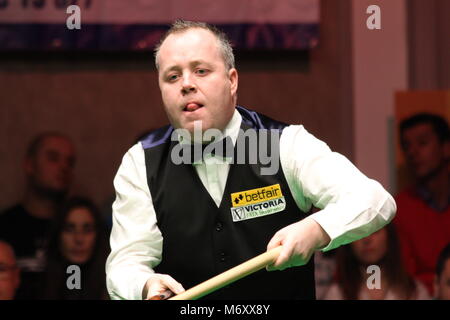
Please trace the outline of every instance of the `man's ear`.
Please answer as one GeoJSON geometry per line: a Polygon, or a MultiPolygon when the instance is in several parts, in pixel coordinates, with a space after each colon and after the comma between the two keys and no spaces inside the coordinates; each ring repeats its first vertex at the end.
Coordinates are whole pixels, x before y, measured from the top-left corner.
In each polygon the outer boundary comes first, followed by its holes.
{"type": "Polygon", "coordinates": [[[235,68],[231,68],[228,72],[229,80],[230,78],[231,88],[231,92],[232,96],[236,95],[238,87],[238,73],[236,69],[235,68]]]}

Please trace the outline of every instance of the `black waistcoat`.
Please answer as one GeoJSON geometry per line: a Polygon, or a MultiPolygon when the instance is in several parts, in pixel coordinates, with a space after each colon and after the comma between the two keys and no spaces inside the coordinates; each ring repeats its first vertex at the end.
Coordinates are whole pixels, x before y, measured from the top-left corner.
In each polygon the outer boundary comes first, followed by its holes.
{"type": "MultiPolygon", "coordinates": [[[[157,223],[163,237],[162,262],[154,268],[156,272],[170,275],[188,289],[255,256],[266,251],[266,246],[274,234],[283,227],[307,217],[297,206],[291,194],[280,164],[276,175],[261,175],[261,164],[231,164],[221,204],[218,208],[199,178],[193,166],[189,164],[175,165],[170,158],[171,150],[178,142],[171,141],[172,127],[167,126],[152,133],[141,142],[144,148],[148,183],[157,217],[157,223]],[[281,188],[285,209],[279,212],[244,220],[233,222],[231,210],[233,206],[231,194],[235,193],[277,185],[281,188]]],[[[308,264],[304,266],[269,272],[261,270],[209,295],[204,299],[315,299],[313,257],[308,264]]],[[[286,125],[244,108],[237,107],[243,118],[241,128],[282,130],[286,125]]],[[[256,206],[262,207],[261,202],[256,202],[256,206]]]]}

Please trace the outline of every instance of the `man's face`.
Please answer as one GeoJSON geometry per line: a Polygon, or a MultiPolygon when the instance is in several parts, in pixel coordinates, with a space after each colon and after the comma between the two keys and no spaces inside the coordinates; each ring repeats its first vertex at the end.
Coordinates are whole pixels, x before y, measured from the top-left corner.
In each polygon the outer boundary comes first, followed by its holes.
{"type": "Polygon", "coordinates": [[[234,112],[238,78],[236,69],[227,70],[225,63],[219,48],[219,42],[211,31],[198,28],[193,28],[182,32],[169,35],[160,48],[158,57],[159,65],[159,85],[166,112],[170,121],[175,128],[183,128],[192,133],[194,128],[194,121],[202,121],[202,130],[213,128],[223,130],[231,119],[234,112]]]}
{"type": "Polygon", "coordinates": [[[435,280],[435,288],[436,298],[442,300],[450,300],[450,259],[447,259],[445,265],[444,263],[444,268],[440,276],[440,277],[435,280]]]}
{"type": "Polygon", "coordinates": [[[13,252],[10,246],[0,241],[0,300],[10,300],[14,299],[15,293],[19,285],[20,279],[19,269],[17,268],[13,252]]]}
{"type": "Polygon", "coordinates": [[[408,165],[418,180],[426,178],[435,172],[443,166],[448,158],[448,147],[444,144],[440,142],[437,135],[430,124],[420,124],[405,130],[402,135],[402,148],[408,165]]]}
{"type": "Polygon", "coordinates": [[[39,147],[35,156],[26,160],[25,165],[25,169],[30,182],[35,187],[42,191],[61,195],[67,192],[73,180],[73,172],[75,161],[75,152],[73,144],[65,138],[56,136],[49,136],[44,139],[39,147]]]}

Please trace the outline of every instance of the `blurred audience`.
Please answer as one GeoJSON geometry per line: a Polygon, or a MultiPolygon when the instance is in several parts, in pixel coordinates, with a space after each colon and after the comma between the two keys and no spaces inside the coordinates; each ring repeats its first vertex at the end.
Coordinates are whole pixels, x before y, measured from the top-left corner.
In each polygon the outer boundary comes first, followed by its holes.
{"type": "Polygon", "coordinates": [[[338,249],[337,256],[337,282],[330,287],[324,298],[326,300],[414,300],[431,299],[424,285],[409,276],[403,266],[400,255],[399,243],[394,225],[392,223],[367,237],[342,247],[338,249]],[[373,284],[369,278],[375,273],[367,267],[374,265],[378,267],[380,272],[379,277],[380,282],[378,287],[373,287],[369,286],[368,281],[373,284]]]}
{"type": "Polygon", "coordinates": [[[17,268],[16,260],[13,248],[5,241],[0,240],[0,300],[13,300],[20,282],[20,272],[18,266],[17,268]]]}
{"type": "Polygon", "coordinates": [[[16,253],[18,266],[21,270],[22,281],[17,294],[17,299],[34,299],[38,290],[37,282],[44,269],[46,240],[51,218],[53,218],[58,207],[65,197],[71,185],[73,178],[73,170],[75,162],[75,147],[69,138],[57,132],[46,132],[35,137],[28,146],[23,164],[26,180],[26,187],[22,201],[0,214],[0,237],[10,243],[16,253]]]}
{"type": "Polygon", "coordinates": [[[402,247],[402,253],[406,267],[411,275],[421,280],[427,287],[430,293],[432,293],[434,275],[438,255],[444,247],[450,240],[450,185],[448,167],[450,153],[449,130],[446,120],[439,116],[426,113],[421,113],[404,120],[400,125],[400,142],[408,166],[415,179],[415,184],[400,193],[396,196],[397,210],[397,215],[394,221],[397,227],[402,247]]]}
{"type": "Polygon", "coordinates": [[[434,285],[435,285],[435,298],[439,300],[450,300],[450,243],[449,242],[445,248],[442,251],[439,256],[436,268],[436,273],[434,285]]]}
{"type": "Polygon", "coordinates": [[[315,281],[316,299],[320,300],[324,299],[325,295],[330,287],[333,283],[336,270],[335,254],[337,250],[333,250],[325,252],[318,251],[314,253],[315,281]]]}
{"type": "Polygon", "coordinates": [[[108,239],[105,225],[99,210],[89,199],[81,198],[74,198],[67,201],[62,207],[54,222],[48,244],[47,261],[47,267],[42,286],[43,292],[41,296],[43,299],[72,300],[91,300],[108,299],[106,288],[105,262],[108,254],[108,239]],[[71,265],[76,265],[81,269],[80,279],[81,289],[69,289],[67,283],[68,275],[67,268],[71,265]]]}

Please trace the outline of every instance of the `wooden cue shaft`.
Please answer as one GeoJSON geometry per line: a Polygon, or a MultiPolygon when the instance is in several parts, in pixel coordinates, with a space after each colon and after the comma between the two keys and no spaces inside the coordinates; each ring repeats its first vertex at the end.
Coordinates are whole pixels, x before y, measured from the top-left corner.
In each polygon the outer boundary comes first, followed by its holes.
{"type": "Polygon", "coordinates": [[[196,300],[225,286],[242,278],[263,268],[267,265],[273,263],[281,252],[282,246],[279,246],[255,257],[241,264],[195,286],[178,295],[169,298],[169,300],[196,300]]]}

